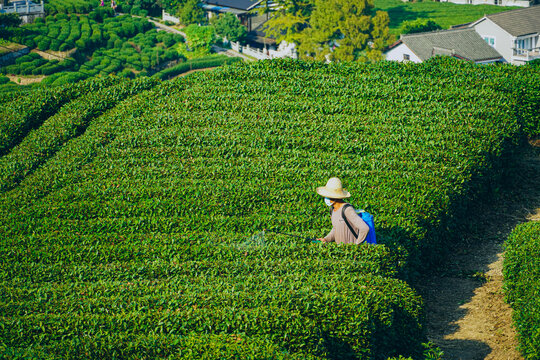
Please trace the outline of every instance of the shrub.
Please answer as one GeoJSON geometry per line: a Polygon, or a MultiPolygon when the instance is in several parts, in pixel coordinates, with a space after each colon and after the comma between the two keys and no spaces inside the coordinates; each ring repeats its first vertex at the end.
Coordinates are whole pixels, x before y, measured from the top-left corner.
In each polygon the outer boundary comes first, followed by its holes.
{"type": "Polygon", "coordinates": [[[245,26],[241,24],[239,19],[234,15],[230,13],[226,13],[212,18],[210,22],[212,26],[214,26],[216,33],[217,34],[228,39],[232,41],[239,41],[244,39],[247,35],[247,31],[245,26]]]}
{"type": "Polygon", "coordinates": [[[505,245],[506,249],[503,271],[504,277],[504,288],[506,296],[506,301],[513,307],[513,318],[519,337],[520,349],[526,359],[540,359],[540,299],[538,295],[540,291],[540,248],[540,222],[530,222],[516,227],[507,240],[505,245]]]}
{"type": "Polygon", "coordinates": [[[222,56],[220,57],[215,57],[205,58],[193,60],[186,62],[181,63],[172,67],[165,69],[153,75],[153,76],[161,79],[166,80],[191,70],[207,68],[220,66],[226,64],[231,64],[242,60],[238,58],[230,58],[226,56],[222,56]]]}
{"type": "Polygon", "coordinates": [[[72,44],[68,43],[62,43],[59,48],[59,51],[67,51],[73,48],[72,44]]]}
{"type": "Polygon", "coordinates": [[[29,38],[25,38],[23,42],[24,45],[30,48],[32,48],[36,47],[36,45],[33,39],[29,38]]]}
{"type": "Polygon", "coordinates": [[[59,40],[52,40],[50,45],[50,49],[54,51],[59,51],[62,44],[59,40]]]}
{"type": "Polygon", "coordinates": [[[62,76],[56,79],[56,80],[51,84],[55,86],[69,84],[78,82],[87,78],[87,75],[82,73],[76,72],[65,72],[67,73],[62,73],[62,76]]]}
{"type": "MultiPolygon", "coordinates": [[[[29,55],[24,55],[16,59],[15,60],[15,64],[20,64],[32,61],[35,59],[30,55],[28,54],[29,55]]],[[[31,54],[33,54],[32,52],[31,54]]]]}
{"type": "Polygon", "coordinates": [[[401,32],[404,34],[412,33],[427,32],[442,29],[440,25],[437,24],[434,20],[430,19],[425,19],[419,18],[419,19],[408,21],[404,21],[401,26],[401,32]]]}
{"type": "Polygon", "coordinates": [[[0,85],[9,83],[10,81],[10,79],[8,77],[0,75],[0,85]]]}
{"type": "Polygon", "coordinates": [[[69,16],[66,14],[61,13],[63,14],[57,14],[55,17],[56,21],[65,20],[69,20],[69,16]]]}
{"type": "Polygon", "coordinates": [[[39,50],[44,51],[49,50],[50,46],[51,40],[47,38],[43,38],[38,44],[38,46],[37,46],[39,50]]]}

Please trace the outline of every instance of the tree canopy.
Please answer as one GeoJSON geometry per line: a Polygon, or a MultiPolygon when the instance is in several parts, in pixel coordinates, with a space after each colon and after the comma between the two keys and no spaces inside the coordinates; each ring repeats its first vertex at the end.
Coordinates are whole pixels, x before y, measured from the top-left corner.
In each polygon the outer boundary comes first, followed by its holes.
{"type": "Polygon", "coordinates": [[[199,0],[158,0],[158,4],[167,11],[172,14],[173,14],[179,18],[181,23],[185,25],[195,24],[206,23],[206,19],[204,11],[199,5],[199,0]]]}
{"type": "Polygon", "coordinates": [[[200,26],[193,24],[188,26],[184,30],[187,37],[187,43],[192,51],[196,53],[201,55],[208,54],[214,41],[215,35],[215,29],[211,26],[200,26]]]}
{"type": "Polygon", "coordinates": [[[242,40],[247,34],[246,27],[242,25],[237,17],[230,13],[222,14],[218,16],[211,18],[210,22],[212,26],[214,26],[216,33],[221,36],[225,37],[229,40],[234,41],[242,40]]]}
{"type": "Polygon", "coordinates": [[[0,14],[0,38],[8,37],[11,32],[12,28],[18,27],[22,21],[17,13],[6,13],[4,14],[0,14]]]}
{"type": "Polygon", "coordinates": [[[380,11],[374,12],[373,0],[278,0],[280,6],[274,17],[268,21],[266,29],[267,34],[275,37],[278,42],[282,41],[293,42],[297,44],[300,57],[311,59],[336,61],[369,60],[377,60],[382,58],[382,51],[386,45],[393,41],[393,37],[388,30],[389,18],[387,13],[380,11]]]}

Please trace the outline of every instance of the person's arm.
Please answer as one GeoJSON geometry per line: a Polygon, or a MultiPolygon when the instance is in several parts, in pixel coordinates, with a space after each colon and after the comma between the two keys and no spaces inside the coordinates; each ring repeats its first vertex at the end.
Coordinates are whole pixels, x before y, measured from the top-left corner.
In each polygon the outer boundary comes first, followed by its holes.
{"type": "Polygon", "coordinates": [[[359,244],[363,242],[366,238],[369,232],[369,228],[367,224],[363,220],[356,212],[353,207],[347,207],[344,214],[349,222],[353,228],[358,231],[358,235],[355,241],[355,244],[359,244]]]}
{"type": "Polygon", "coordinates": [[[320,241],[325,242],[331,242],[335,241],[335,231],[333,227],[332,230],[323,238],[319,239],[320,241]]]}

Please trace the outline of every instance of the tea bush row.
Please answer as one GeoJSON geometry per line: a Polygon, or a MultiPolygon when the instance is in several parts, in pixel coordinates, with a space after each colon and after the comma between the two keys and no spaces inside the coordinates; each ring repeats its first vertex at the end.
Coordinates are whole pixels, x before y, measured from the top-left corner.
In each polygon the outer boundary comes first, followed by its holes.
{"type": "Polygon", "coordinates": [[[519,339],[521,351],[526,359],[537,359],[540,355],[540,300],[538,296],[540,292],[540,257],[540,223],[532,221],[528,223],[517,226],[507,240],[505,245],[506,249],[503,272],[504,276],[504,285],[506,300],[513,309],[513,318],[519,339]]]}
{"type": "MultiPolygon", "coordinates": [[[[96,357],[119,356],[129,348],[129,356],[144,357],[151,342],[153,354],[177,353],[180,339],[191,336],[257,339],[286,355],[378,359],[401,356],[419,358],[425,338],[421,300],[403,280],[414,275],[426,258],[452,238],[454,226],[465,219],[467,206],[485,194],[486,185],[496,184],[505,160],[524,135],[522,116],[535,97],[521,91],[525,83],[539,86],[538,73],[523,67],[481,67],[452,59],[434,59],[422,64],[327,64],[282,60],[233,65],[165,82],[133,96],[89,120],[85,131],[56,148],[54,153],[0,194],[0,254],[9,261],[0,271],[2,322],[0,337],[9,351],[26,351],[36,342],[59,358],[76,346],[95,351],[96,357]],[[268,227],[308,237],[325,235],[331,228],[328,210],[314,190],[331,176],[339,176],[353,195],[352,203],[373,213],[381,245],[360,247],[331,244],[313,244],[270,233],[252,236],[268,227]]],[[[5,166],[36,161],[33,151],[21,151],[21,157],[5,158],[5,166]]],[[[62,110],[51,105],[33,113],[44,124],[62,110]]],[[[43,138],[56,139],[62,132],[43,126],[43,138]]],[[[39,142],[40,136],[28,137],[28,142],[39,142]]],[[[22,138],[10,147],[15,152],[22,138]]],[[[220,357],[208,349],[210,359],[220,357]]]]}
{"type": "Polygon", "coordinates": [[[206,68],[217,67],[226,64],[230,64],[242,60],[239,58],[232,58],[222,55],[224,56],[214,56],[186,61],[174,66],[165,69],[158,72],[152,75],[163,80],[168,80],[176,76],[189,71],[193,70],[206,68]]]}

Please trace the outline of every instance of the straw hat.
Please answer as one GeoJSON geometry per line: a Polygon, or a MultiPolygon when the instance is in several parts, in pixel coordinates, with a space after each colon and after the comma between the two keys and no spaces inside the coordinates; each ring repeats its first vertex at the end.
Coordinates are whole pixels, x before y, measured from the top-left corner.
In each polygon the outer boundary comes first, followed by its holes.
{"type": "Polygon", "coordinates": [[[341,199],[348,198],[351,196],[349,192],[343,189],[342,183],[340,179],[336,177],[328,179],[326,186],[317,188],[316,191],[321,196],[333,199],[341,199]]]}

